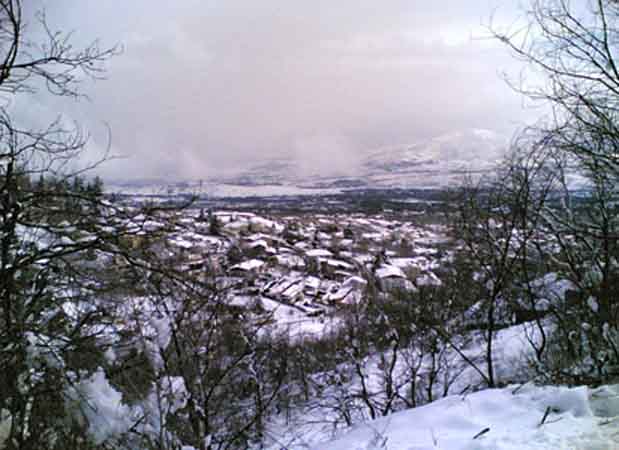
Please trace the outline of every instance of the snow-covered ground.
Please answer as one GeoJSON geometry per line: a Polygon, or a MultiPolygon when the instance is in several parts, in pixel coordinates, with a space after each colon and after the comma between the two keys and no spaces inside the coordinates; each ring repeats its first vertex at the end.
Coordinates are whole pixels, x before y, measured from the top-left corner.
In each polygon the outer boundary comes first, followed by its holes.
{"type": "Polygon", "coordinates": [[[311,450],[513,450],[526,449],[549,450],[619,450],[619,385],[604,387],[594,390],[583,387],[537,387],[533,385],[515,385],[502,389],[488,389],[468,395],[451,396],[421,407],[401,412],[357,426],[338,439],[313,446],[311,450]]]}

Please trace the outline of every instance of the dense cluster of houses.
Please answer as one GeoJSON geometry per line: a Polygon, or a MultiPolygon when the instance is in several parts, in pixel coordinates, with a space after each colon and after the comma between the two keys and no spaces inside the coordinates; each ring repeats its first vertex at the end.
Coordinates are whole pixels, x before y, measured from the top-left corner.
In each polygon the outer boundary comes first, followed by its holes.
{"type": "MultiPolygon", "coordinates": [[[[173,219],[174,226],[162,234],[163,238],[156,244],[160,255],[179,267],[198,275],[216,280],[218,286],[224,286],[232,301],[238,302],[239,298],[252,299],[252,304],[265,300],[289,306],[308,313],[318,314],[331,306],[362,301],[369,287],[377,292],[407,291],[414,290],[423,284],[441,284],[435,272],[441,264],[440,259],[449,256],[445,248],[446,236],[439,226],[425,227],[415,226],[409,222],[364,215],[310,215],[266,217],[244,212],[209,212],[188,210],[173,219]]],[[[141,226],[150,231],[164,228],[164,221],[145,217],[141,226]]]]}

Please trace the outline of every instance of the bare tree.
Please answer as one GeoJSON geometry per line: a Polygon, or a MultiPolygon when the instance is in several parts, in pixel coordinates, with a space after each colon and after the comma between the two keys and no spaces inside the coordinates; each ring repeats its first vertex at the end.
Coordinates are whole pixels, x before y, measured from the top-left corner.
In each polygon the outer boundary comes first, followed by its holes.
{"type": "Polygon", "coordinates": [[[102,199],[69,189],[56,190],[35,188],[33,181],[38,176],[72,181],[79,173],[70,169],[70,164],[84,149],[88,137],[76,126],[67,127],[60,117],[39,130],[20,123],[12,114],[11,103],[28,101],[29,96],[44,90],[55,96],[75,98],[80,96],[80,83],[85,77],[98,78],[103,72],[103,63],[117,52],[117,48],[101,49],[97,42],[78,49],[71,44],[70,34],[52,29],[42,11],[25,18],[24,3],[18,0],[2,0],[0,4],[0,89],[5,101],[0,107],[0,318],[0,408],[3,424],[9,430],[0,445],[7,449],[66,448],[79,445],[80,438],[66,412],[65,394],[68,383],[79,384],[79,371],[93,363],[93,340],[97,333],[90,325],[97,321],[103,328],[108,317],[101,305],[93,302],[87,308],[85,302],[91,293],[87,287],[91,269],[74,264],[75,260],[102,247],[100,215],[94,213],[102,199]],[[83,211],[73,218],[69,226],[63,217],[63,199],[71,199],[80,204],[83,211]],[[39,42],[31,39],[38,33],[43,36],[39,42]]]}
{"type": "Polygon", "coordinates": [[[557,299],[552,310],[556,328],[553,343],[560,346],[562,358],[553,367],[551,376],[583,382],[612,378],[618,375],[617,329],[619,325],[619,312],[616,303],[616,288],[619,277],[617,238],[619,234],[619,221],[616,213],[617,198],[619,131],[617,124],[619,74],[616,56],[619,43],[619,4],[611,0],[590,0],[580,3],[563,0],[534,0],[526,11],[527,24],[524,28],[501,30],[494,28],[492,33],[534,72],[543,76],[541,83],[538,77],[523,77],[518,84],[512,83],[515,89],[532,99],[543,102],[550,107],[552,113],[549,118],[536,127],[538,148],[551,149],[556,159],[562,162],[556,169],[561,200],[559,204],[549,203],[538,209],[537,219],[538,230],[551,238],[559,251],[553,258],[554,269],[572,284],[571,300],[557,299]],[[580,180],[579,187],[572,183],[574,179],[580,180]],[[580,195],[576,195],[575,187],[582,189],[580,195]]]}
{"type": "Polygon", "coordinates": [[[517,320],[521,320],[527,310],[535,322],[541,338],[540,342],[535,341],[537,355],[541,357],[545,344],[545,329],[541,321],[539,290],[534,287],[536,281],[550,269],[546,261],[549,250],[543,230],[546,225],[546,211],[552,210],[553,197],[561,186],[562,162],[556,154],[524,133],[513,145],[503,164],[497,168],[497,173],[474,184],[472,182],[456,195],[456,213],[453,231],[460,244],[459,251],[469,264],[471,289],[478,300],[469,311],[472,326],[482,331],[485,343],[485,368],[483,372],[476,368],[490,387],[497,384],[494,363],[494,338],[497,331],[512,324],[515,314],[517,320]]]}

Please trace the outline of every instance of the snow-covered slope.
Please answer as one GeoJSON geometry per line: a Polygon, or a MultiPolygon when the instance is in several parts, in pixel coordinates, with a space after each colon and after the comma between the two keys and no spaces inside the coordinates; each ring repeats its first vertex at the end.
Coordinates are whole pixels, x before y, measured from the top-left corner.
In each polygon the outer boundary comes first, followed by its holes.
{"type": "Polygon", "coordinates": [[[236,178],[244,183],[266,184],[275,180],[279,183],[300,183],[306,186],[352,187],[364,185],[370,187],[423,187],[436,184],[435,178],[439,176],[444,179],[467,172],[482,172],[492,169],[501,158],[507,146],[507,138],[490,130],[478,129],[470,129],[451,133],[409,144],[396,145],[366,152],[359,155],[361,161],[352,161],[348,170],[341,170],[338,176],[324,176],[318,171],[310,173],[301,161],[281,159],[265,161],[245,171],[236,178]]]}
{"type": "Polygon", "coordinates": [[[506,138],[489,130],[477,129],[472,129],[448,134],[411,144],[378,150],[367,155],[364,164],[368,174],[373,174],[377,172],[396,172],[404,173],[412,171],[439,171],[443,173],[458,171],[477,171],[491,169],[501,157],[507,144],[506,138]]]}
{"type": "Polygon", "coordinates": [[[613,450],[619,448],[619,386],[612,386],[591,390],[586,387],[569,388],[565,387],[540,387],[526,385],[497,389],[490,389],[464,396],[451,396],[428,405],[394,414],[356,427],[335,441],[322,443],[311,448],[315,450],[514,450],[526,449],[549,450],[613,450]]]}

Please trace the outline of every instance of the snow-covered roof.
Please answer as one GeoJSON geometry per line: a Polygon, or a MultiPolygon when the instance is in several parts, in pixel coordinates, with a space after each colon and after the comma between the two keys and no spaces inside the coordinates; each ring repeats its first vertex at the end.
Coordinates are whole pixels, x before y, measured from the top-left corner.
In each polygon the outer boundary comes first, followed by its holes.
{"type": "Polygon", "coordinates": [[[303,293],[303,291],[305,286],[302,280],[299,281],[291,284],[282,292],[282,296],[288,298],[293,298],[303,293]]]}
{"type": "Polygon", "coordinates": [[[352,287],[346,287],[342,286],[334,292],[330,292],[325,296],[325,300],[330,301],[338,302],[346,300],[350,296],[354,296],[356,290],[352,287]]]}
{"type": "Polygon", "coordinates": [[[305,267],[305,262],[302,257],[294,254],[288,254],[282,255],[280,254],[276,256],[277,263],[283,266],[290,267],[305,267]]]}
{"type": "Polygon", "coordinates": [[[306,255],[310,257],[321,257],[328,258],[334,255],[329,250],[323,249],[312,249],[306,251],[306,255]]]}
{"type": "Polygon", "coordinates": [[[423,274],[422,274],[416,278],[416,283],[420,286],[440,286],[442,285],[442,281],[432,272],[428,272],[423,274]]]}
{"type": "Polygon", "coordinates": [[[260,226],[262,227],[271,229],[272,228],[278,231],[278,232],[282,230],[283,226],[271,220],[263,218],[263,217],[256,216],[250,218],[250,223],[255,226],[260,226]]]}
{"type": "Polygon", "coordinates": [[[194,244],[185,239],[180,237],[176,237],[176,238],[170,240],[170,244],[171,243],[176,246],[181,248],[188,249],[193,248],[194,244]]]}
{"type": "Polygon", "coordinates": [[[142,225],[143,228],[148,231],[155,231],[165,226],[164,225],[163,223],[151,220],[146,220],[142,225]]]}
{"type": "Polygon", "coordinates": [[[391,265],[384,265],[376,270],[376,275],[379,279],[390,278],[388,277],[406,278],[406,276],[402,270],[398,267],[391,265]]]}
{"type": "Polygon", "coordinates": [[[434,259],[429,259],[424,256],[416,256],[418,257],[406,258],[393,258],[390,260],[394,265],[404,269],[411,267],[415,267],[421,270],[429,270],[438,268],[440,265],[440,263],[434,259]]]}
{"type": "Polygon", "coordinates": [[[364,279],[358,276],[351,276],[351,277],[345,280],[342,284],[342,286],[363,286],[367,285],[367,281],[364,279]]]}
{"type": "Polygon", "coordinates": [[[334,267],[351,270],[354,269],[354,266],[344,261],[339,260],[330,258],[326,260],[326,263],[331,266],[334,267]]]}
{"type": "Polygon", "coordinates": [[[305,283],[307,287],[317,288],[320,286],[321,282],[322,281],[318,278],[313,276],[310,276],[305,279],[305,283]]]}
{"type": "Polygon", "coordinates": [[[436,248],[426,247],[418,247],[414,249],[413,248],[413,252],[418,255],[434,255],[439,252],[436,248]]]}
{"type": "Polygon", "coordinates": [[[250,259],[252,260],[245,261],[235,265],[230,268],[232,270],[238,270],[249,271],[257,269],[261,267],[265,264],[264,261],[263,261],[256,259],[250,259]]]}
{"type": "Polygon", "coordinates": [[[258,247],[269,248],[269,246],[267,242],[263,239],[259,239],[248,243],[247,246],[249,248],[254,248],[258,247]]]}

